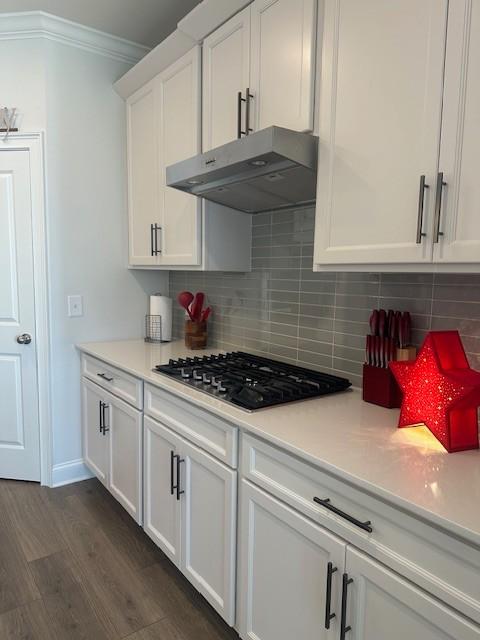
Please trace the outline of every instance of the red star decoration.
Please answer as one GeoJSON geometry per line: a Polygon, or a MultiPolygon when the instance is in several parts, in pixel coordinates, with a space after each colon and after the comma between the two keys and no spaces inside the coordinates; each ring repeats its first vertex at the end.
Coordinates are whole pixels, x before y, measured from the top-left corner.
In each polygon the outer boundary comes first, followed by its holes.
{"type": "Polygon", "coordinates": [[[422,346],[415,362],[391,362],[390,367],[403,393],[399,427],[425,425],[449,452],[479,448],[478,423],[477,407],[480,406],[480,373],[470,368],[458,331],[429,332],[422,346]]]}

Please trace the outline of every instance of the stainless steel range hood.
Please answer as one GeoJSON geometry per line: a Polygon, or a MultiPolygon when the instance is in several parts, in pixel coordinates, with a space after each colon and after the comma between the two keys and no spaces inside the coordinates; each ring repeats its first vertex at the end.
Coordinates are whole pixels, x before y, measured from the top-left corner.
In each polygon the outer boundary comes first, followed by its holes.
{"type": "Polygon", "coordinates": [[[318,138],[312,135],[273,126],[168,167],[165,172],[167,185],[214,202],[251,214],[306,205],[315,201],[318,146],[318,138]]]}

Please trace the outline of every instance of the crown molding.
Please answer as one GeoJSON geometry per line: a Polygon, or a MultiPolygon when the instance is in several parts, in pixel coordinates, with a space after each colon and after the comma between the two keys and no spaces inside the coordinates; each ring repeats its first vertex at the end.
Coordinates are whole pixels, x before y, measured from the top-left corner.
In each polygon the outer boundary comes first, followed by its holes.
{"type": "Polygon", "coordinates": [[[178,29],[199,43],[206,37],[221,25],[252,2],[252,0],[203,0],[188,13],[177,25],[178,29]]]}
{"type": "Polygon", "coordinates": [[[194,47],[196,43],[192,38],[181,32],[177,29],[162,42],[145,56],[140,62],[130,69],[118,80],[113,84],[114,88],[119,95],[125,99],[127,98],[153,78],[180,58],[194,47]]]}
{"type": "Polygon", "coordinates": [[[150,48],[110,34],[40,11],[20,12],[0,14],[0,41],[42,38],[78,48],[99,55],[130,64],[135,64],[149,52],[150,48]]]}

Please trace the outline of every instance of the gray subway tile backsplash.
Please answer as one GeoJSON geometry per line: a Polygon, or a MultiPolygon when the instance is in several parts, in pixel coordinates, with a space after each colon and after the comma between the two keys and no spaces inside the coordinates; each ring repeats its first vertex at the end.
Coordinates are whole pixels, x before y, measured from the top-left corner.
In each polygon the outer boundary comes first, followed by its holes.
{"type": "MultiPolygon", "coordinates": [[[[419,345],[429,329],[459,329],[472,366],[480,367],[480,274],[367,273],[312,272],[313,257],[314,209],[261,214],[253,216],[252,273],[228,273],[170,272],[170,291],[173,298],[184,289],[205,291],[213,312],[209,325],[210,346],[231,350],[242,349],[307,367],[321,369],[350,378],[355,385],[360,386],[364,349],[364,337],[368,330],[368,319],[372,308],[378,307],[408,310],[412,313],[414,342],[419,345]]],[[[174,330],[177,337],[183,334],[184,311],[174,303],[174,330]]]]}

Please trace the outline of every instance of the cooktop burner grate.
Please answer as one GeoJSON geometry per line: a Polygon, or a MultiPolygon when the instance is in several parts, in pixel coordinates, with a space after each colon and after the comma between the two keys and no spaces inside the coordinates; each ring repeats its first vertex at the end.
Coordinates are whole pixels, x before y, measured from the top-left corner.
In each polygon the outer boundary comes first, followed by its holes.
{"type": "Polygon", "coordinates": [[[154,371],[168,376],[210,395],[250,411],[266,407],[343,391],[351,386],[351,382],[347,379],[241,352],[233,352],[223,354],[182,358],[170,360],[168,364],[155,366],[154,371]]]}

